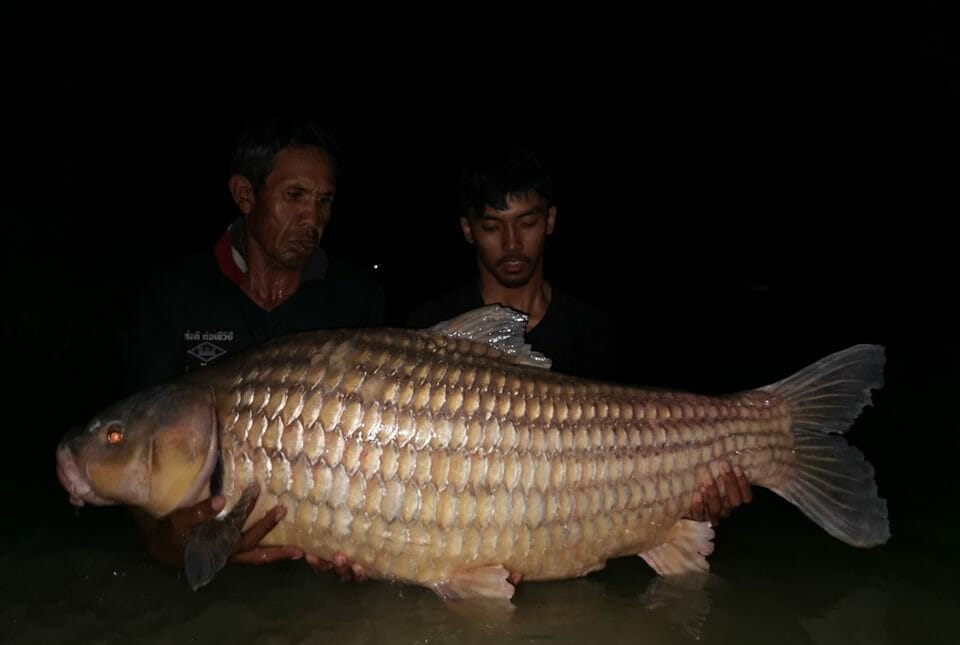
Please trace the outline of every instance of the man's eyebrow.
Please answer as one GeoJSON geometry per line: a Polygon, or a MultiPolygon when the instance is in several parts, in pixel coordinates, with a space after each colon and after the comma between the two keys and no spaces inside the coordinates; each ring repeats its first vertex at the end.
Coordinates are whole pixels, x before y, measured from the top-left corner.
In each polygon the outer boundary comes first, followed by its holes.
{"type": "MultiPolygon", "coordinates": [[[[547,210],[539,206],[534,206],[532,208],[517,214],[513,217],[517,218],[532,215],[543,215],[547,210]]],[[[501,211],[493,214],[484,211],[480,216],[480,219],[502,219],[501,211]]]]}
{"type": "Polygon", "coordinates": [[[535,206],[517,215],[521,217],[529,215],[535,215],[544,214],[547,210],[540,206],[535,206]]]}
{"type": "MultiPolygon", "coordinates": [[[[286,189],[294,189],[301,190],[306,192],[310,192],[310,188],[304,183],[298,180],[294,180],[289,184],[287,185],[286,189]]],[[[322,192],[319,194],[326,195],[332,195],[336,193],[336,188],[332,188],[322,192]]]]}

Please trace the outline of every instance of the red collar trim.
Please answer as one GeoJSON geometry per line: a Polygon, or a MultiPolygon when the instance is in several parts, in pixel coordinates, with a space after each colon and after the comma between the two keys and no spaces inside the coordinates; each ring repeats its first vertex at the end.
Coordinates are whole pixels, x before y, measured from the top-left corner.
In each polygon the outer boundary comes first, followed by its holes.
{"type": "Polygon", "coordinates": [[[229,228],[220,237],[214,248],[214,253],[218,264],[222,273],[233,282],[239,285],[243,277],[243,272],[236,262],[233,256],[233,249],[231,237],[229,228]]]}

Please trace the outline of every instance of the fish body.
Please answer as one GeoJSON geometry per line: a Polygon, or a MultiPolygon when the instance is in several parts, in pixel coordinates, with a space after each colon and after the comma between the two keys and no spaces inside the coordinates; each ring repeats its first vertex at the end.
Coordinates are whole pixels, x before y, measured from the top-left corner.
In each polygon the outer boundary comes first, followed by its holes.
{"type": "Polygon", "coordinates": [[[136,396],[95,419],[83,435],[64,441],[57,454],[72,496],[137,505],[159,516],[208,496],[217,466],[229,509],[252,483],[262,490],[248,524],[279,502],[287,507],[287,514],[263,543],[296,545],[326,560],[342,552],[372,577],[425,585],[445,597],[510,596],[509,573],[530,581],[575,577],[603,567],[610,558],[638,553],[662,575],[706,570],[713,533],[708,524],[684,520],[703,477],[737,465],[752,484],[769,487],[795,503],[833,535],[862,547],[884,542],[888,536],[885,502],[877,497],[872,468],[840,436],[879,385],[883,359],[880,347],[863,345],[835,355],[769,387],[721,397],[644,389],[580,379],[543,369],[546,361],[521,343],[525,319],[508,310],[492,306],[426,330],[371,329],[318,331],[284,338],[136,396]],[[109,428],[119,429],[124,451],[139,445],[137,454],[110,463],[109,428]]]}

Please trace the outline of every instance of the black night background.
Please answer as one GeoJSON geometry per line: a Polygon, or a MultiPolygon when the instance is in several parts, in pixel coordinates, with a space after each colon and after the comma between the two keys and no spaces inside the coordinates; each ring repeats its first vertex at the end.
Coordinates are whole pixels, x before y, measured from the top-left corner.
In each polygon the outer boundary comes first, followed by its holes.
{"type": "MultiPolygon", "coordinates": [[[[718,393],[763,385],[853,343],[879,343],[887,347],[886,384],[849,436],[875,466],[881,494],[889,500],[893,535],[915,535],[930,517],[952,517],[957,487],[958,285],[952,218],[956,217],[958,70],[946,14],[936,5],[901,10],[782,7],[608,10],[594,5],[426,10],[405,3],[400,8],[261,15],[237,9],[229,22],[210,7],[186,15],[60,15],[52,26],[38,13],[5,9],[3,222],[4,308],[1,353],[8,424],[3,471],[4,539],[14,549],[34,519],[50,512],[72,518],[55,476],[53,452],[60,435],[118,397],[120,346],[136,290],[159,263],[213,244],[234,213],[225,184],[231,140],[245,118],[285,113],[313,116],[333,125],[344,149],[335,216],[322,241],[327,250],[376,271],[389,299],[391,321],[399,325],[411,307],[474,276],[473,256],[458,230],[456,184],[460,161],[474,145],[493,141],[530,146],[553,169],[558,190],[558,228],[547,244],[547,278],[616,317],[629,332],[623,348],[639,383],[718,393]]],[[[956,573],[956,523],[947,532],[916,544],[956,573]]]]}

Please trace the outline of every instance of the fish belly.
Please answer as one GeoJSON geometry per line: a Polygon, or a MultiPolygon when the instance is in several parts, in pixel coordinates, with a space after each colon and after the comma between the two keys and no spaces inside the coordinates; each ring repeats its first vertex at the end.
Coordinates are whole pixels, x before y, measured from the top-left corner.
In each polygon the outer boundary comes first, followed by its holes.
{"type": "Polygon", "coordinates": [[[208,370],[216,379],[224,490],[230,505],[251,482],[261,482],[262,494],[250,522],[279,502],[288,512],[264,543],[293,544],[326,560],[341,551],[373,577],[429,584],[470,568],[499,565],[530,580],[574,577],[599,568],[611,557],[644,552],[664,542],[670,529],[690,510],[693,494],[706,472],[718,477],[722,463],[741,466],[751,483],[776,482],[794,467],[787,403],[758,390],[724,398],[646,390],[585,380],[509,363],[485,345],[410,330],[316,333],[269,345],[229,371],[208,370]]]}

